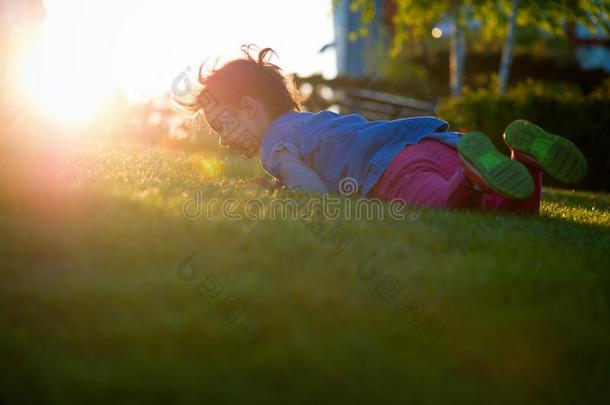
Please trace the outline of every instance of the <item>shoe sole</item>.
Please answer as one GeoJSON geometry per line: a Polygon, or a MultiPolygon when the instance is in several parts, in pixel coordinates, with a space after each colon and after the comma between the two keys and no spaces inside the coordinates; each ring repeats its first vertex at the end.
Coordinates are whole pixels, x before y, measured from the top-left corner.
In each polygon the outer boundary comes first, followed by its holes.
{"type": "Polygon", "coordinates": [[[582,153],[572,142],[565,138],[548,132],[532,123],[524,120],[515,120],[507,127],[503,136],[506,144],[511,148],[515,150],[526,154],[534,158],[546,173],[556,179],[565,183],[574,183],[583,179],[587,172],[587,165],[586,160],[582,153]]]}
{"type": "Polygon", "coordinates": [[[486,183],[493,192],[511,198],[521,199],[526,198],[532,195],[534,191],[534,182],[528,170],[523,164],[500,153],[486,135],[475,131],[462,136],[458,142],[457,149],[465,163],[479,175],[486,183]]]}

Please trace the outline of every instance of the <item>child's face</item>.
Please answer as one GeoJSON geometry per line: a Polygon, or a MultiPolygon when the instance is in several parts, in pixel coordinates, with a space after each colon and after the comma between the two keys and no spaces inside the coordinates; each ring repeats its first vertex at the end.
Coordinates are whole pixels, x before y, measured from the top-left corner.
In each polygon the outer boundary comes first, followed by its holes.
{"type": "Polygon", "coordinates": [[[225,146],[233,153],[242,155],[248,158],[256,156],[259,150],[260,142],[268,127],[269,121],[266,117],[266,113],[261,103],[250,97],[243,97],[240,106],[237,107],[220,102],[210,111],[204,111],[205,118],[214,131],[218,133],[220,138],[220,145],[225,146]]]}

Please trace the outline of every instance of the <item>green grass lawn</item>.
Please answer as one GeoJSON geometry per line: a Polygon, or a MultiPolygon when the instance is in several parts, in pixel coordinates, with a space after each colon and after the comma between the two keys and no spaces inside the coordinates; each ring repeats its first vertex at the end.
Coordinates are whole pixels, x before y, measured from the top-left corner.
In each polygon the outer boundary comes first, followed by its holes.
{"type": "Polygon", "coordinates": [[[135,403],[404,403],[417,404],[458,403],[602,403],[610,394],[610,195],[546,189],[540,217],[409,209],[405,219],[312,221],[211,217],[192,220],[183,216],[183,204],[200,190],[205,200],[235,198],[239,205],[256,198],[266,207],[275,198],[298,197],[287,191],[272,192],[248,184],[245,179],[260,172],[255,162],[159,151],[89,146],[85,148],[44,148],[0,153],[0,403],[135,403]]]}

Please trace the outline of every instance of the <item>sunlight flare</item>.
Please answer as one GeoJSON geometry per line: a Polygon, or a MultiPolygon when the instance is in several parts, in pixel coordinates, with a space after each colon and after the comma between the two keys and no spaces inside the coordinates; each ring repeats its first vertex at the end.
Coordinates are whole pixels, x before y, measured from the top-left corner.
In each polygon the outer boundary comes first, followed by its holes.
{"type": "Polygon", "coordinates": [[[137,102],[167,93],[176,76],[188,66],[195,66],[204,59],[221,56],[221,61],[237,56],[242,43],[256,43],[263,46],[272,46],[279,52],[284,70],[308,74],[323,71],[333,73],[334,61],[332,53],[318,55],[316,50],[333,39],[329,0],[316,0],[304,10],[304,20],[289,24],[282,15],[289,9],[284,1],[268,0],[261,4],[245,1],[231,3],[190,0],[177,0],[173,2],[152,2],[140,0],[115,0],[82,2],[73,0],[45,0],[46,17],[38,39],[23,59],[19,80],[21,88],[41,112],[63,120],[78,121],[88,120],[119,91],[130,101],[137,102]],[[263,25],[255,23],[264,17],[268,22],[263,25]],[[327,14],[319,13],[326,8],[327,14]],[[268,13],[270,9],[278,14],[268,13]]]}

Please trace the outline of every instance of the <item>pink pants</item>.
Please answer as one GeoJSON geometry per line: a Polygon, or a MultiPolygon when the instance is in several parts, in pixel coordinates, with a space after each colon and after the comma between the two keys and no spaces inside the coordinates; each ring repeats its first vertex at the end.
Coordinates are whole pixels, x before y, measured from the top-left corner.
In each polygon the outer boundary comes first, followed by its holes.
{"type": "Polygon", "coordinates": [[[409,205],[436,208],[493,210],[534,214],[539,213],[541,194],[541,171],[536,168],[527,166],[535,182],[535,190],[532,196],[522,200],[510,199],[497,194],[478,191],[474,189],[472,184],[464,174],[460,166],[460,161],[457,151],[453,148],[440,142],[432,140],[424,140],[417,144],[406,147],[393,159],[371,192],[371,196],[385,200],[402,199],[409,205]]]}

